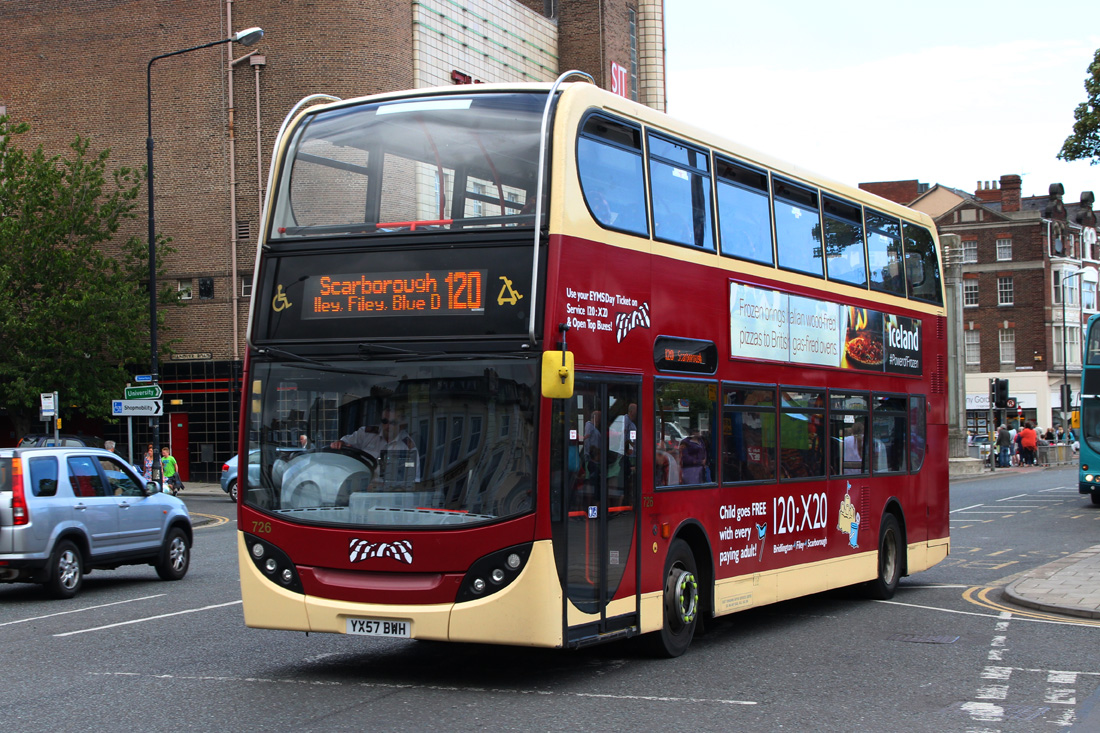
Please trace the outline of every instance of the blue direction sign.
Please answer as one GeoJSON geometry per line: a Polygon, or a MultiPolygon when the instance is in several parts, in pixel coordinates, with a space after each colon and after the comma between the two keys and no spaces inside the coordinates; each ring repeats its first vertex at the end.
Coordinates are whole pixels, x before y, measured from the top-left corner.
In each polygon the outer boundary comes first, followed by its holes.
{"type": "Polygon", "coordinates": [[[153,381],[151,375],[136,375],[133,380],[138,383],[150,383],[153,381]]]}

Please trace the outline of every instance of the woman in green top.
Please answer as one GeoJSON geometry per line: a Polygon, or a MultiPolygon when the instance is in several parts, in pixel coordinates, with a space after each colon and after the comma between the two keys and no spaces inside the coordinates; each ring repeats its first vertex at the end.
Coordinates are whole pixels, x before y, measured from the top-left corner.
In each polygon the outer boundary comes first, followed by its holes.
{"type": "Polygon", "coordinates": [[[170,451],[168,447],[161,447],[162,455],[161,460],[165,484],[169,487],[172,494],[175,495],[184,488],[178,474],[178,468],[176,460],[170,455],[170,451]]]}

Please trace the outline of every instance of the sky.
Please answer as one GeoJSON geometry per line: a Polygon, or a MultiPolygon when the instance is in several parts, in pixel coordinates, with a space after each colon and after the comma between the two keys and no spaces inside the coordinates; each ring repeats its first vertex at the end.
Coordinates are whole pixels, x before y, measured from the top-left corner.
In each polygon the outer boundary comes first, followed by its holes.
{"type": "Polygon", "coordinates": [[[1100,40],[1096,1],[1033,2],[972,0],[909,2],[841,0],[834,2],[734,0],[665,0],[667,108],[671,115],[845,184],[912,179],[973,192],[979,181],[999,181],[1000,175],[1021,174],[1023,196],[1046,195],[1051,182],[1063,183],[1067,202],[1078,201],[1081,190],[1100,192],[1100,165],[1058,160],[1057,155],[1072,128],[1074,107],[1086,100],[1084,81],[1100,40]]]}

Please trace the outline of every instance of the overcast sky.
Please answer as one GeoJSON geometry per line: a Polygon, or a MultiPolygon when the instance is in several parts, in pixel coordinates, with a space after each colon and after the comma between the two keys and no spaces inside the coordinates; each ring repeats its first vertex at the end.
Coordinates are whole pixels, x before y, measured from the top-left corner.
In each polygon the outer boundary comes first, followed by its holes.
{"type": "Polygon", "coordinates": [[[1074,107],[1085,100],[1084,79],[1100,40],[1100,2],[1080,0],[1045,2],[929,0],[920,4],[862,0],[761,2],[742,0],[665,0],[668,113],[843,183],[913,179],[973,191],[977,181],[998,180],[1003,173],[1023,175],[1023,195],[1046,195],[1050,182],[1064,183],[1067,201],[1077,201],[1082,189],[1100,193],[1100,166],[1060,161],[1056,156],[1072,128],[1074,107]]]}

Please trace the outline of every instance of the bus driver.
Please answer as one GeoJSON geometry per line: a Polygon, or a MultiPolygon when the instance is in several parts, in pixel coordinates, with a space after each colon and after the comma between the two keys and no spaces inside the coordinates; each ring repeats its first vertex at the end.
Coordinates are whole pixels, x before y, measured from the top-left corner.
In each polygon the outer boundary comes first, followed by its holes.
{"type": "MultiPolygon", "coordinates": [[[[352,447],[369,454],[383,464],[382,478],[391,478],[390,473],[396,472],[398,468],[411,468],[415,469],[405,478],[410,479],[419,477],[419,459],[415,444],[411,437],[401,425],[399,414],[393,408],[383,408],[379,425],[370,427],[364,426],[352,433],[332,442],[330,446],[335,449],[346,447],[352,447]],[[399,453],[404,453],[404,460],[397,462],[386,471],[385,464],[399,453]]],[[[399,471],[404,476],[407,471],[399,471]]]]}

